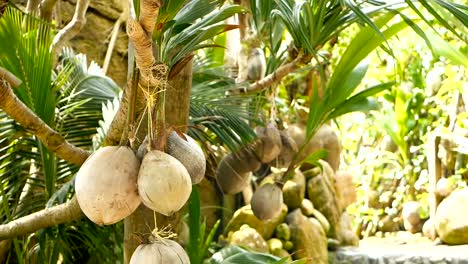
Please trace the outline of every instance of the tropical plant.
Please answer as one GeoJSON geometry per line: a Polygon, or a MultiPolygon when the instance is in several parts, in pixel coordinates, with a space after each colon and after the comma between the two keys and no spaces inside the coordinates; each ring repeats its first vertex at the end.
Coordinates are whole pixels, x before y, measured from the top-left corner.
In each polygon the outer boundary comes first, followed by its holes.
{"type": "MultiPolygon", "coordinates": [[[[115,103],[117,89],[110,84],[109,80],[101,76],[91,78],[83,64],[70,66],[66,62],[71,60],[65,55],[60,71],[53,75],[53,57],[50,53],[52,36],[48,24],[22,14],[18,10],[8,9],[0,21],[0,65],[24,82],[15,91],[16,96],[46,124],[60,133],[68,142],[91,150],[93,135],[100,119],[103,103],[112,114],[119,105],[114,121],[124,120],[117,129],[109,125],[110,117],[103,122],[95,146],[99,145],[106,131],[116,133],[117,141],[107,141],[118,145],[122,131],[136,126],[135,117],[147,110],[150,130],[153,121],[150,115],[155,114],[156,122],[183,122],[182,127],[188,124],[183,120],[165,120],[171,113],[164,113],[165,81],[191,80],[192,72],[182,70],[190,68],[194,53],[204,55],[200,50],[208,48],[205,59],[214,54],[213,48],[220,46],[222,33],[239,27],[223,23],[228,17],[248,10],[237,5],[223,5],[223,1],[211,0],[199,0],[187,2],[183,0],[153,1],[135,1],[131,12],[136,14],[128,23],[139,30],[144,43],[130,50],[131,79],[120,104],[115,103]],[[165,65],[161,80],[164,85],[156,87],[157,110],[138,90],[138,86],[149,88],[143,77],[155,74],[153,66],[165,65]],[[136,109],[136,102],[143,102],[143,109],[136,109]]],[[[280,83],[286,75],[297,70],[314,74],[310,87],[311,95],[301,102],[308,108],[307,127],[308,141],[320,125],[339,116],[353,111],[375,109],[376,105],[369,97],[393,86],[393,80],[356,92],[368,69],[366,57],[378,47],[393,56],[388,40],[408,25],[430,45],[430,39],[418,25],[419,19],[432,26],[432,17],[463,41],[467,18],[465,5],[437,1],[411,1],[393,2],[333,0],[305,1],[278,0],[274,1],[251,1],[253,24],[265,51],[273,58],[268,61],[268,76],[251,84],[243,84],[250,93],[259,94],[263,102],[275,104],[274,100],[266,101],[263,91],[280,83]],[[337,63],[325,53],[333,48],[333,40],[344,30],[354,25],[361,27],[337,63]],[[410,9],[415,14],[407,14],[410,9]],[[432,15],[428,20],[426,13],[432,15]]],[[[70,185],[59,186],[71,178],[77,167],[61,160],[53,154],[58,150],[45,148],[50,142],[42,141],[16,124],[10,117],[2,114],[1,119],[6,125],[1,128],[0,169],[2,184],[2,221],[9,222],[20,216],[71,199],[70,185]],[[20,214],[9,208],[22,206],[21,193],[29,184],[40,190],[31,192],[39,196],[37,205],[28,210],[23,208],[20,214]]],[[[233,150],[253,139],[255,135],[245,121],[255,119],[246,113],[252,109],[250,98],[233,96],[233,90],[240,87],[232,79],[222,77],[216,69],[208,67],[209,71],[202,72],[195,81],[191,113],[193,128],[189,133],[214,144],[222,143],[233,150]],[[221,96],[228,91],[230,97],[221,96]]],[[[15,240],[14,247],[19,256],[23,249],[32,248],[39,251],[40,260],[47,262],[73,255],[64,248],[52,246],[48,237],[60,238],[67,242],[59,244],[65,247],[74,241],[58,231],[70,232],[80,229],[73,224],[42,230],[30,239],[30,244],[15,240]],[[38,240],[40,246],[32,247],[38,240]]],[[[143,230],[134,230],[131,220],[142,226],[146,220],[136,214],[126,219],[129,235],[143,230]]],[[[119,242],[119,237],[89,234],[87,241],[98,242],[97,237],[119,242]]],[[[177,91],[189,91],[192,85],[189,81],[177,87],[177,91]]],[[[192,238],[199,242],[201,233],[194,228],[192,238]]],[[[166,103],[175,105],[181,103],[169,97],[166,103]]],[[[302,161],[296,159],[289,171],[302,161]]],[[[134,249],[130,246],[124,251],[131,254],[134,249]]],[[[193,210],[194,225],[199,219],[193,210]]],[[[97,234],[94,226],[86,230],[97,234]]],[[[79,261],[70,256],[66,261],[79,261]]],[[[130,35],[132,43],[140,44],[130,35]]],[[[124,133],[122,144],[128,139],[124,133]]],[[[432,45],[435,51],[441,45],[432,45]]],[[[450,54],[450,50],[438,51],[450,54]]],[[[110,229],[98,228],[104,232],[110,229]]],[[[118,247],[109,249],[119,251],[118,247]]]]}
{"type": "Polygon", "coordinates": [[[201,209],[200,196],[199,191],[197,186],[193,186],[191,196],[189,200],[188,211],[188,219],[189,235],[189,239],[187,247],[187,252],[190,259],[190,263],[197,264],[202,264],[207,256],[209,248],[214,239],[221,221],[219,219],[207,234],[206,230],[206,222],[202,220],[201,209]]]}
{"type": "MultiPolygon", "coordinates": [[[[99,67],[93,61],[88,68],[85,55],[75,55],[69,50],[64,51],[56,72],[52,71],[52,63],[50,49],[52,34],[48,25],[13,8],[8,8],[0,20],[0,65],[24,80],[22,85],[15,89],[16,95],[46,123],[76,145],[86,149],[91,149],[93,136],[98,123],[102,119],[101,104],[116,97],[119,89],[113,81],[103,75],[99,67]]],[[[1,216],[2,222],[8,222],[41,209],[64,203],[74,191],[71,184],[62,185],[70,180],[77,170],[76,166],[58,158],[51,152],[30,132],[16,123],[1,111],[1,121],[8,125],[2,127],[2,145],[0,163],[0,178],[2,182],[2,197],[1,216]]],[[[111,260],[118,249],[114,247],[96,252],[92,249],[97,245],[122,239],[111,234],[116,230],[120,230],[120,226],[98,229],[84,219],[72,225],[53,227],[43,230],[32,236],[13,240],[13,247],[9,258],[26,261],[53,262],[61,255],[64,260],[74,261],[94,255],[96,259],[111,260]]]]}

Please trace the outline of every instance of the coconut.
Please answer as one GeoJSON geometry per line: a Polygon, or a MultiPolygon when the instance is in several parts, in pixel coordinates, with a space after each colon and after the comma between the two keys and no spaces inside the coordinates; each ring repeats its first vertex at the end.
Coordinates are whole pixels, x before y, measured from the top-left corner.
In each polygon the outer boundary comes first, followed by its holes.
{"type": "Polygon", "coordinates": [[[138,188],[139,194],[144,204],[151,209],[164,215],[168,216],[180,210],[187,201],[190,195],[192,188],[191,179],[189,173],[182,163],[175,158],[163,152],[156,150],[152,150],[144,156],[140,169],[138,177],[138,188]]]}
{"type": "Polygon", "coordinates": [[[99,149],[86,160],[77,173],[75,183],[75,191],[80,208],[90,220],[99,225],[108,225],[113,224],[123,219],[128,216],[140,205],[141,201],[138,195],[137,184],[138,171],[140,164],[133,151],[129,147],[108,146],[99,149]]]}
{"type": "Polygon", "coordinates": [[[137,247],[132,256],[130,260],[130,264],[141,264],[145,263],[160,264],[191,264],[188,256],[182,247],[178,243],[174,241],[169,239],[160,238],[155,241],[149,244],[143,244],[137,247]]]}
{"type": "Polygon", "coordinates": [[[276,158],[280,154],[282,146],[281,137],[279,131],[273,123],[269,123],[265,128],[259,127],[256,128],[256,132],[259,139],[254,145],[255,153],[261,162],[266,163],[270,162],[276,158]]]}
{"type": "Polygon", "coordinates": [[[178,135],[174,130],[169,135],[167,141],[167,153],[175,158],[181,162],[185,166],[188,171],[192,181],[192,184],[198,184],[203,178],[205,174],[206,166],[206,159],[203,151],[193,138],[189,136],[184,134],[185,140],[178,135]]]}
{"type": "Polygon", "coordinates": [[[287,168],[290,164],[294,156],[298,151],[298,147],[296,143],[293,138],[288,135],[286,131],[282,130],[284,131],[280,131],[281,144],[282,146],[279,155],[270,162],[269,165],[278,168],[287,168]]]}
{"type": "Polygon", "coordinates": [[[283,204],[283,198],[281,188],[275,184],[270,183],[266,183],[258,188],[255,192],[252,198],[251,203],[252,210],[254,214],[258,219],[263,221],[271,219],[278,217],[281,211],[283,204]]]}
{"type": "Polygon", "coordinates": [[[231,153],[231,154],[225,156],[218,165],[218,169],[216,171],[216,180],[223,193],[228,194],[234,194],[240,192],[249,185],[250,179],[252,174],[248,168],[239,165],[239,159],[237,159],[236,155],[231,153]]]}

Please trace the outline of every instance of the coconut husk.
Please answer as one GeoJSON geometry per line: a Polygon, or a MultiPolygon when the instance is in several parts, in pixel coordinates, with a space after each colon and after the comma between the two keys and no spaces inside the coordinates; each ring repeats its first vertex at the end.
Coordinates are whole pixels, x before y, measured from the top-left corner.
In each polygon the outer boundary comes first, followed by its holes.
{"type": "Polygon", "coordinates": [[[270,166],[278,168],[287,168],[290,164],[294,156],[298,151],[298,147],[296,143],[293,138],[288,135],[286,131],[282,130],[284,131],[280,131],[280,136],[282,145],[281,150],[278,156],[269,163],[270,166]]]}
{"type": "Polygon", "coordinates": [[[237,193],[241,191],[249,184],[251,176],[250,168],[248,167],[248,163],[244,159],[240,159],[238,155],[232,153],[225,156],[218,165],[216,175],[216,179],[221,190],[226,194],[233,194],[237,193]]]}
{"type": "Polygon", "coordinates": [[[273,161],[281,152],[282,144],[280,133],[273,123],[269,123],[265,128],[261,127],[256,127],[256,132],[259,139],[254,145],[255,153],[261,162],[266,163],[273,161]]]}

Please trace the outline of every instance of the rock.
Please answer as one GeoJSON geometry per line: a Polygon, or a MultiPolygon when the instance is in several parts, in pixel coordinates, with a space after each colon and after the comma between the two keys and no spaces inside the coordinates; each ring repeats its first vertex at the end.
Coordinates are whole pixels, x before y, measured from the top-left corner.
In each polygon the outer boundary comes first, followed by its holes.
{"type": "Polygon", "coordinates": [[[333,239],[329,238],[328,240],[327,238],[327,246],[328,250],[334,251],[337,250],[340,245],[341,242],[339,240],[335,239],[333,239]]]}
{"type": "Polygon", "coordinates": [[[428,218],[423,225],[422,230],[423,235],[426,237],[430,238],[434,237],[432,233],[432,230],[433,222],[431,218],[428,218]]]}
{"type": "Polygon", "coordinates": [[[263,238],[256,230],[252,228],[247,225],[243,225],[238,231],[233,232],[232,231],[228,237],[228,240],[231,245],[236,245],[246,247],[258,252],[266,253],[270,252],[269,251],[267,243],[263,238]]]}
{"type": "Polygon", "coordinates": [[[324,215],[319,211],[315,209],[314,208],[312,214],[313,218],[317,219],[320,224],[325,232],[327,234],[330,230],[330,224],[324,215]]]}
{"type": "Polygon", "coordinates": [[[454,188],[454,184],[449,179],[445,178],[442,178],[437,181],[436,188],[435,192],[442,197],[446,197],[452,192],[454,188]]]}
{"type": "MultiPolygon", "coordinates": [[[[319,128],[315,134],[301,153],[299,160],[302,160],[312,153],[322,149],[328,150],[328,155],[325,159],[331,166],[335,172],[338,169],[340,161],[341,145],[340,141],[337,135],[333,130],[331,126],[325,124],[319,128]]],[[[299,148],[304,144],[306,136],[306,130],[305,125],[301,124],[290,124],[287,130],[288,135],[293,138],[299,148]]]]}
{"type": "Polygon", "coordinates": [[[298,170],[296,170],[293,177],[285,183],[282,189],[284,202],[290,210],[300,207],[303,200],[305,196],[306,183],[304,175],[298,170]]]}
{"type": "Polygon", "coordinates": [[[292,262],[292,258],[288,251],[284,249],[280,249],[282,250],[278,253],[280,254],[275,255],[275,254],[273,255],[280,257],[281,259],[286,258],[287,260],[288,261],[284,263],[290,263],[292,262]]]}
{"type": "Polygon", "coordinates": [[[446,198],[441,202],[436,211],[435,226],[438,234],[445,243],[453,245],[460,244],[468,244],[468,212],[467,208],[468,202],[468,187],[463,189],[454,191],[446,198]]]}
{"type": "Polygon", "coordinates": [[[288,251],[293,249],[294,245],[291,241],[283,241],[283,247],[285,250],[289,250],[288,251]]]}
{"type": "Polygon", "coordinates": [[[288,208],[284,204],[280,214],[277,218],[270,220],[266,221],[262,221],[256,218],[249,204],[245,206],[240,208],[234,213],[232,218],[227,225],[225,229],[225,234],[227,234],[231,231],[235,231],[239,229],[242,225],[247,224],[258,231],[265,240],[271,238],[274,232],[277,225],[283,222],[287,214],[288,208]]]}
{"type": "Polygon", "coordinates": [[[319,175],[310,179],[307,183],[307,191],[308,197],[312,202],[315,208],[323,214],[328,221],[330,225],[330,230],[328,234],[330,238],[337,238],[337,230],[339,221],[341,216],[341,212],[332,180],[332,176],[327,174],[330,173],[330,169],[327,169],[327,163],[322,161],[323,172],[319,175]]]}
{"type": "Polygon", "coordinates": [[[339,171],[334,174],[335,182],[334,181],[335,189],[337,193],[340,206],[341,210],[345,210],[348,206],[356,202],[357,196],[356,186],[352,175],[346,172],[339,171]]]}
{"type": "MultiPolygon", "coordinates": [[[[88,63],[92,60],[102,67],[103,62],[108,48],[109,34],[123,9],[123,2],[116,0],[106,1],[102,0],[90,1],[89,9],[93,12],[86,12],[86,22],[76,36],[65,44],[72,47],[76,53],[83,53],[87,55],[88,63]]],[[[107,74],[110,77],[123,88],[127,82],[127,70],[128,38],[124,28],[122,26],[118,34],[107,74]]],[[[61,27],[65,25],[73,18],[76,5],[76,1],[63,1],[58,6],[60,9],[60,15],[61,21],[56,21],[61,27]]]]}
{"type": "Polygon", "coordinates": [[[359,239],[354,231],[353,232],[352,225],[352,220],[349,214],[345,212],[343,212],[340,219],[340,226],[338,235],[338,239],[341,243],[342,246],[358,246],[359,244],[359,239]]]}
{"type": "Polygon", "coordinates": [[[403,222],[405,229],[406,230],[412,233],[416,233],[421,231],[422,227],[422,222],[420,216],[421,207],[419,202],[415,201],[408,201],[410,202],[406,202],[403,206],[402,213],[403,222]]]}
{"type": "Polygon", "coordinates": [[[300,208],[302,213],[306,216],[310,216],[312,215],[314,211],[314,207],[312,202],[308,199],[303,199],[301,203],[301,207],[300,208]]]}
{"type": "Polygon", "coordinates": [[[270,253],[276,256],[280,254],[283,249],[283,244],[281,240],[277,238],[272,238],[267,241],[268,248],[270,253]]]}
{"type": "Polygon", "coordinates": [[[290,240],[290,230],[289,226],[285,223],[282,223],[277,226],[276,225],[275,232],[275,236],[280,239],[283,239],[287,241],[290,240]]]}
{"type": "Polygon", "coordinates": [[[380,220],[379,221],[377,226],[377,230],[380,231],[387,233],[388,232],[395,232],[399,230],[399,224],[396,218],[390,215],[386,215],[380,220]]]}
{"type": "Polygon", "coordinates": [[[296,209],[287,215],[286,220],[291,230],[291,241],[294,245],[293,251],[297,253],[294,255],[294,259],[300,259],[305,258],[307,264],[328,264],[327,238],[323,230],[318,221],[310,220],[302,214],[300,209],[296,209]]]}

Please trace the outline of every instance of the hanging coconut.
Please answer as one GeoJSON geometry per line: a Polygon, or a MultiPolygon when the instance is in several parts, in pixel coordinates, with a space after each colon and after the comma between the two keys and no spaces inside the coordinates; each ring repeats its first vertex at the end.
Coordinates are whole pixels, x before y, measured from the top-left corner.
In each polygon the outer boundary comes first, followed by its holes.
{"type": "Polygon", "coordinates": [[[175,158],[161,151],[156,150],[152,150],[145,155],[142,162],[138,176],[138,189],[141,199],[146,206],[155,211],[164,215],[168,216],[180,210],[187,201],[191,193],[192,187],[190,176],[187,170],[182,163],[175,158]]]}
{"type": "Polygon", "coordinates": [[[132,256],[130,260],[130,264],[143,264],[147,263],[156,264],[191,264],[188,256],[182,247],[176,242],[169,239],[159,238],[155,241],[148,244],[143,244],[137,247],[132,256]]]}
{"type": "Polygon", "coordinates": [[[167,153],[175,158],[181,162],[186,168],[192,180],[192,184],[196,184],[200,182],[203,178],[205,174],[206,166],[206,161],[205,156],[201,147],[197,144],[195,140],[189,136],[184,134],[186,140],[182,138],[173,130],[169,135],[167,141],[167,153]]]}
{"type": "Polygon", "coordinates": [[[256,127],[256,132],[259,139],[260,140],[255,143],[254,147],[256,155],[260,160],[261,162],[266,163],[273,161],[281,152],[282,145],[280,133],[279,131],[273,123],[269,123],[265,128],[261,127],[256,127]]]}
{"type": "Polygon", "coordinates": [[[128,216],[138,207],[141,202],[137,189],[137,183],[138,171],[140,164],[133,151],[129,147],[108,146],[99,149],[86,160],[77,173],[75,183],[75,190],[78,202],[81,209],[90,220],[99,225],[108,225],[113,224],[123,219],[128,216]]]}
{"type": "Polygon", "coordinates": [[[216,180],[223,193],[228,194],[234,194],[240,192],[249,185],[250,179],[252,174],[247,166],[242,166],[243,162],[245,165],[245,160],[240,159],[240,157],[232,153],[225,156],[218,165],[218,169],[216,171],[216,180]]]}
{"type": "Polygon", "coordinates": [[[296,143],[293,138],[290,137],[285,130],[281,131],[280,132],[280,136],[282,145],[281,150],[278,156],[269,163],[269,165],[274,167],[277,168],[287,168],[290,164],[294,156],[298,151],[298,147],[296,143]]]}
{"type": "Polygon", "coordinates": [[[266,183],[258,188],[253,195],[251,202],[251,207],[254,214],[257,218],[263,221],[272,219],[278,217],[281,212],[283,204],[283,197],[281,188],[277,185],[273,183],[266,183]]]}

